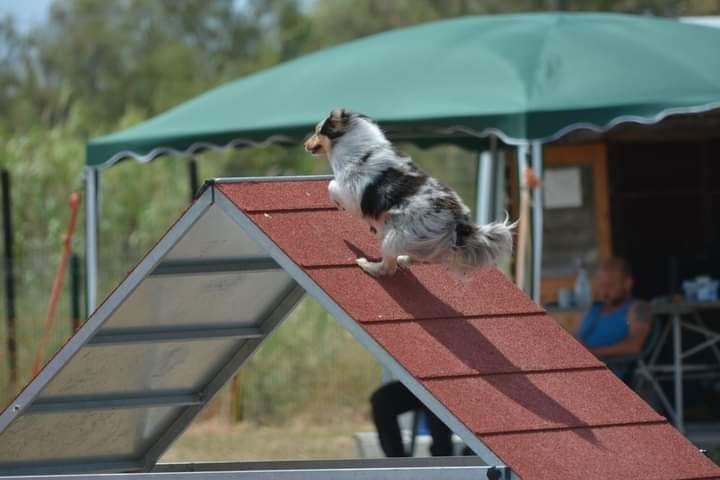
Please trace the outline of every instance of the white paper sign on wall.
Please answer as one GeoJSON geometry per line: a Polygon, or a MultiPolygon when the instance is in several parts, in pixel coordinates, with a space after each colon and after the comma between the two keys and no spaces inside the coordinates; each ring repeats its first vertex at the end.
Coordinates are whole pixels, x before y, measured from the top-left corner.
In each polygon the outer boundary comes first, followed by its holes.
{"type": "Polygon", "coordinates": [[[580,168],[557,168],[546,170],[543,183],[544,197],[544,206],[549,209],[556,208],[574,208],[582,206],[582,194],[581,175],[580,168]]]}

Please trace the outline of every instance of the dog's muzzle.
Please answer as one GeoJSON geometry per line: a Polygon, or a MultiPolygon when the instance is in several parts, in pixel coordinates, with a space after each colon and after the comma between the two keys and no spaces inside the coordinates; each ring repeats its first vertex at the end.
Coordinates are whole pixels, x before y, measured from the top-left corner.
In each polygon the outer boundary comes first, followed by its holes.
{"type": "Polygon", "coordinates": [[[317,135],[313,135],[305,141],[304,146],[306,151],[312,154],[317,154],[322,152],[324,148],[322,142],[317,135]]]}

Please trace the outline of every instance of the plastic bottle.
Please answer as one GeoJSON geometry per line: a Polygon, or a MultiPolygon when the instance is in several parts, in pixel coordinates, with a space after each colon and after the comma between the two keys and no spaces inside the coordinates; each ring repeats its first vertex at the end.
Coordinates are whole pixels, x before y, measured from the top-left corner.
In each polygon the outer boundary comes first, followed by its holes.
{"type": "Polygon", "coordinates": [[[592,288],[589,276],[584,261],[580,260],[578,271],[574,287],[574,297],[576,306],[580,308],[586,308],[590,306],[592,302],[592,288]]]}

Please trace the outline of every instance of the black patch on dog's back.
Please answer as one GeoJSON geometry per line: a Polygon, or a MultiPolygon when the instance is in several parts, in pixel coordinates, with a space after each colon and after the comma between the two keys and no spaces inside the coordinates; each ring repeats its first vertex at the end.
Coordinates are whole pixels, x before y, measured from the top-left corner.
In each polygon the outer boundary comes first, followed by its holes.
{"type": "Polygon", "coordinates": [[[373,180],[364,190],[361,200],[361,210],[364,216],[374,218],[378,218],[383,213],[400,204],[408,198],[416,193],[419,189],[427,180],[427,176],[423,174],[413,175],[409,175],[394,168],[390,168],[377,175],[373,180]]]}
{"type": "MultiPolygon", "coordinates": [[[[467,245],[467,239],[475,233],[476,229],[475,225],[471,222],[468,216],[464,213],[461,204],[455,196],[447,194],[433,199],[432,205],[436,213],[444,210],[452,213],[457,223],[455,225],[455,246],[460,247],[467,245]]],[[[451,192],[446,186],[443,192],[448,193],[451,192]]]]}
{"type": "Polygon", "coordinates": [[[467,242],[467,238],[473,235],[475,231],[475,226],[469,223],[465,222],[460,222],[456,224],[455,231],[456,237],[455,246],[460,247],[465,246],[467,242]]]}

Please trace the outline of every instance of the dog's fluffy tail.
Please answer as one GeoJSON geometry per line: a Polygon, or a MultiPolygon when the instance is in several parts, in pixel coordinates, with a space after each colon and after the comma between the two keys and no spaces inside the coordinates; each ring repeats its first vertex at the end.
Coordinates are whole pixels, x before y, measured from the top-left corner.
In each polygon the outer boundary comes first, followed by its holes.
{"type": "Polygon", "coordinates": [[[446,265],[450,271],[463,277],[476,268],[491,265],[495,265],[512,254],[513,244],[513,233],[516,223],[510,223],[507,216],[504,221],[481,225],[475,225],[468,223],[458,223],[454,237],[454,244],[447,259],[446,265]]]}

